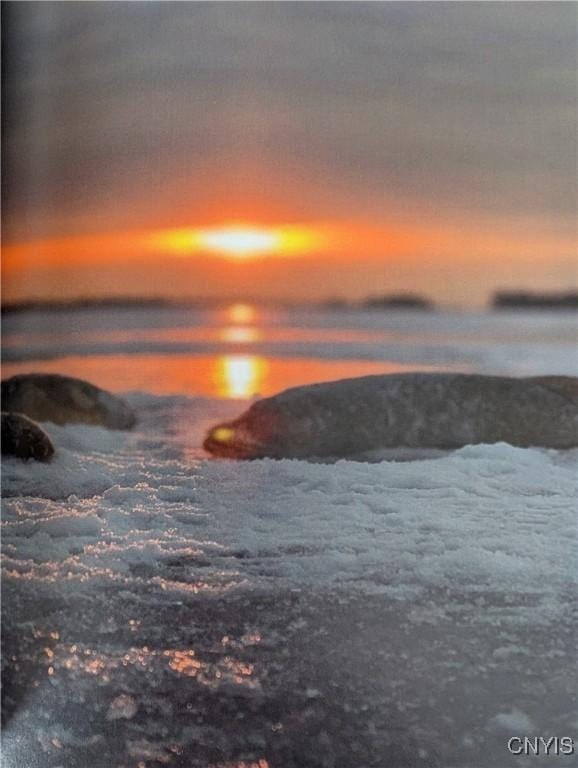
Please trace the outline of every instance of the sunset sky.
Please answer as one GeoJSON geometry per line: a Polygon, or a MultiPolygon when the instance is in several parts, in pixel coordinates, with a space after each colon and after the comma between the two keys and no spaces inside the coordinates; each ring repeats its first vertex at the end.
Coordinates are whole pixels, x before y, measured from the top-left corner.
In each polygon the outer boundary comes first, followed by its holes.
{"type": "Polygon", "coordinates": [[[413,291],[451,304],[480,305],[497,287],[549,290],[576,288],[577,154],[577,36],[575,3],[331,3],[48,2],[3,4],[5,45],[3,283],[5,300],[121,294],[178,297],[252,297],[291,299],[358,298],[374,293],[413,291]]]}

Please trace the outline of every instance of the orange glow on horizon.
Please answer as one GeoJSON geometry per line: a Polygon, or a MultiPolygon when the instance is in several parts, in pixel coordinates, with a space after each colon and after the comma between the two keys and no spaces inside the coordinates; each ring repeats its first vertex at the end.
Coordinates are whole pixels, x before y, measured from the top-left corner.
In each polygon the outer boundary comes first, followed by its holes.
{"type": "Polygon", "coordinates": [[[346,221],[272,227],[246,226],[194,227],[140,231],[90,234],[6,244],[2,248],[2,274],[45,268],[70,267],[74,265],[99,265],[160,260],[168,256],[183,258],[219,258],[242,262],[250,262],[264,257],[281,258],[297,256],[327,258],[340,262],[410,260],[418,262],[431,257],[449,264],[463,263],[472,257],[485,259],[487,264],[494,264],[506,258],[550,258],[555,245],[557,251],[574,253],[575,242],[532,236],[531,233],[500,229],[496,225],[471,228],[458,221],[444,226],[424,219],[418,222],[389,223],[346,221]]]}
{"type": "Polygon", "coordinates": [[[469,295],[490,291],[492,281],[506,283],[519,274],[524,282],[538,270],[552,283],[548,270],[554,253],[562,275],[575,260],[575,236],[546,227],[542,221],[453,218],[444,220],[430,216],[397,216],[393,213],[379,220],[329,219],[287,224],[251,219],[242,224],[205,220],[191,226],[80,234],[2,244],[2,272],[5,302],[35,299],[63,300],[80,297],[121,294],[203,298],[228,295],[299,299],[325,296],[342,290],[354,298],[385,289],[389,275],[404,281],[418,292],[428,292],[430,276],[437,280],[435,290],[461,302],[464,294],[458,284],[485,269],[486,284],[478,289],[470,280],[469,295]],[[437,276],[443,272],[455,275],[455,286],[441,284],[437,276]]]}
{"type": "Polygon", "coordinates": [[[63,267],[79,264],[102,264],[160,259],[169,256],[184,258],[218,257],[236,261],[248,261],[267,256],[282,258],[290,256],[307,256],[320,251],[328,245],[327,233],[315,225],[290,225],[275,227],[263,227],[256,225],[224,225],[212,227],[196,227],[87,234],[4,244],[2,248],[2,270],[4,274],[29,269],[63,267]]]}

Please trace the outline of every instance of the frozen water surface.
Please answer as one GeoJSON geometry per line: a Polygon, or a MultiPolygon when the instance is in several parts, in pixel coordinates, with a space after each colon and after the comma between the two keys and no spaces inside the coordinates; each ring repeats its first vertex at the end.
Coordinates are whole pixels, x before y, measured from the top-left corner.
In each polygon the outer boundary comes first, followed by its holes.
{"type": "MultiPolygon", "coordinates": [[[[206,460],[200,447],[206,427],[243,411],[239,390],[255,385],[241,366],[229,381],[238,388],[199,392],[169,393],[165,384],[127,395],[140,417],[136,431],[124,434],[92,427],[44,425],[58,449],[51,465],[3,460],[4,764],[8,767],[156,768],[166,766],[230,768],[459,766],[477,768],[551,764],[563,768],[575,764],[575,755],[514,756],[506,750],[512,736],[574,736],[578,722],[576,658],[576,509],[578,452],[515,448],[508,445],[468,446],[456,452],[371,456],[371,461],[316,463],[265,460],[242,463],[206,460]]],[[[311,340],[313,360],[367,361],[366,333],[372,334],[373,364],[450,365],[491,373],[576,373],[571,348],[573,316],[439,316],[292,312],[234,326],[256,328],[263,336],[258,351],[247,341],[216,340],[215,356],[259,356],[274,368],[276,359],[294,359],[299,350],[277,349],[270,336],[331,333],[346,339],[346,350],[311,340]],[[393,354],[379,334],[395,336],[393,354]]],[[[75,313],[77,333],[102,333],[98,355],[113,356],[119,351],[105,333],[166,333],[162,355],[171,360],[171,329],[190,336],[218,335],[218,320],[150,312],[141,316],[109,312],[96,331],[88,313],[75,313]]],[[[47,328],[32,314],[11,318],[6,333],[35,370],[34,335],[47,328]]],[[[196,359],[190,349],[186,358],[194,373],[196,359]]]]}

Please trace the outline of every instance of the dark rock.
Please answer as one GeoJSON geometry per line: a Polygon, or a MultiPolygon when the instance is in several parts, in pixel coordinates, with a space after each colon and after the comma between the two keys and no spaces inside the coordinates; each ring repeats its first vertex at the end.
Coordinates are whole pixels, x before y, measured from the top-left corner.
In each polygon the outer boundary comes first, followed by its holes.
{"type": "Polygon", "coordinates": [[[519,447],[538,446],[556,448],[578,447],[578,378],[559,376],[524,378],[445,373],[408,373],[371,376],[299,387],[256,402],[240,417],[211,429],[204,443],[205,450],[217,456],[232,458],[283,458],[350,457],[374,450],[396,448],[452,449],[471,444],[506,442],[519,447]]]}
{"type": "Polygon", "coordinates": [[[2,410],[20,413],[40,422],[48,421],[61,425],[69,423],[82,423],[120,430],[132,428],[136,422],[134,412],[123,400],[102,389],[82,380],[55,374],[26,374],[15,376],[1,382],[2,410]]]}
{"type": "Polygon", "coordinates": [[[392,294],[394,295],[376,296],[370,296],[363,302],[363,306],[369,309],[382,309],[387,310],[391,309],[410,310],[434,310],[434,305],[430,300],[422,296],[411,294],[392,294]]]}
{"type": "Polygon", "coordinates": [[[1,413],[1,455],[14,456],[23,460],[32,459],[39,461],[49,461],[54,453],[54,448],[47,434],[32,420],[20,413],[1,413]]]}

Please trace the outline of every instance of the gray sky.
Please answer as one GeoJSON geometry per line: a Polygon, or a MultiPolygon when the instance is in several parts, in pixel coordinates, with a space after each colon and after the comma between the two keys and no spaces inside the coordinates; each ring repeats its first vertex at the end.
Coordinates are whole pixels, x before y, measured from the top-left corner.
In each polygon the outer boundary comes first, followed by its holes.
{"type": "Polygon", "coordinates": [[[304,2],[300,3],[45,2],[9,3],[6,95],[9,109],[4,145],[8,189],[4,230],[12,242],[55,235],[193,223],[218,204],[231,216],[244,205],[278,210],[293,218],[363,217],[383,222],[410,216],[533,227],[562,239],[574,232],[577,208],[576,133],[577,6],[573,3],[304,2]]]}

